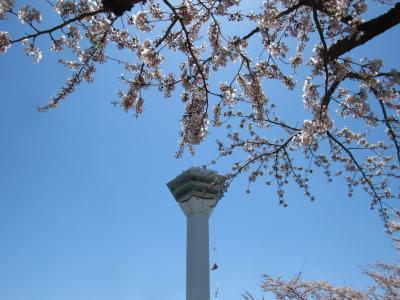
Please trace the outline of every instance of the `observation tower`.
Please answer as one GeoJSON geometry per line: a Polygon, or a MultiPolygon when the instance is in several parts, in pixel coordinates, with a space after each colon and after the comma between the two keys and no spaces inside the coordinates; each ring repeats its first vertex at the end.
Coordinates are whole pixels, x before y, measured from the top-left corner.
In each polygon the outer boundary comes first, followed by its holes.
{"type": "Polygon", "coordinates": [[[222,176],[218,176],[217,172],[198,167],[192,167],[182,173],[173,180],[166,184],[183,211],[187,218],[187,235],[186,278],[186,300],[210,300],[210,281],[209,250],[209,226],[208,219],[217,203],[222,196],[223,192],[222,176]]]}

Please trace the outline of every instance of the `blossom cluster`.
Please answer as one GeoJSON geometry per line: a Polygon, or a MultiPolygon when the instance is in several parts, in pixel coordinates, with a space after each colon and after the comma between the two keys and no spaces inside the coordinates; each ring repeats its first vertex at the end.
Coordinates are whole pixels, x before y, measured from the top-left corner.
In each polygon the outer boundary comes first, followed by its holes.
{"type": "Polygon", "coordinates": [[[22,42],[25,48],[26,55],[33,56],[33,62],[35,63],[39,63],[42,58],[42,53],[40,49],[38,48],[32,43],[27,39],[24,39],[22,42]]]}
{"type": "Polygon", "coordinates": [[[28,23],[32,23],[33,21],[40,22],[41,22],[42,18],[41,12],[35,8],[29,5],[25,5],[21,7],[21,8],[18,12],[18,17],[19,19],[22,24],[28,23]]]}
{"type": "Polygon", "coordinates": [[[8,32],[0,32],[0,53],[5,53],[7,50],[11,45],[9,36],[8,32]]]}
{"type": "Polygon", "coordinates": [[[54,6],[57,13],[58,14],[63,18],[65,18],[69,17],[69,16],[77,13],[78,11],[78,7],[75,1],[67,0],[57,0],[54,6]]]}
{"type": "Polygon", "coordinates": [[[153,29],[150,25],[148,20],[147,13],[146,11],[139,11],[136,15],[131,17],[128,22],[128,24],[136,26],[138,29],[144,32],[149,32],[153,29]]]}
{"type": "Polygon", "coordinates": [[[0,20],[4,20],[6,17],[6,12],[12,11],[13,8],[15,4],[15,0],[0,0],[0,20]]]}

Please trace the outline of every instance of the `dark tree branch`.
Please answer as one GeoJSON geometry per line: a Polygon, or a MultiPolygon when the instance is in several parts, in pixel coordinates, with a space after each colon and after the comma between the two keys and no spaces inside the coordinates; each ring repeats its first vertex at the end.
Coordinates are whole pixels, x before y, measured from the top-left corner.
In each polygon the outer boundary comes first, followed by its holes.
{"type": "Polygon", "coordinates": [[[117,16],[122,16],[126,11],[130,11],[135,4],[142,2],[146,2],[146,0],[102,0],[103,7],[108,11],[114,12],[113,13],[117,16]]]}
{"type": "MultiPolygon", "coordinates": [[[[327,54],[328,50],[327,44],[324,36],[323,29],[320,22],[319,21],[318,17],[318,13],[316,5],[317,5],[317,1],[316,0],[312,0],[312,6],[313,16],[314,22],[317,28],[318,33],[319,33],[320,40],[323,46],[323,60],[325,75],[325,88],[324,86],[325,92],[325,97],[328,93],[328,88],[329,72],[328,68],[329,58],[327,54]]],[[[322,116],[323,109],[321,109],[321,113],[320,115],[322,116]]],[[[327,108],[327,105],[324,106],[327,108]]]]}
{"type": "Polygon", "coordinates": [[[399,145],[397,141],[397,137],[390,123],[390,121],[388,118],[388,117],[385,106],[383,102],[378,96],[378,91],[372,88],[372,90],[377,99],[379,103],[384,117],[384,121],[386,125],[390,135],[392,139],[396,149],[397,158],[399,163],[400,163],[400,149],[399,145]]]}
{"type": "Polygon", "coordinates": [[[156,42],[155,47],[156,48],[158,48],[166,39],[170,33],[172,29],[178,20],[179,19],[175,17],[165,32],[162,38],[156,42]]]}
{"type": "MultiPolygon", "coordinates": [[[[374,186],[371,181],[367,176],[364,170],[358,162],[351,151],[342,143],[337,139],[328,131],[326,131],[327,136],[332,140],[343,150],[347,153],[351,160],[356,166],[358,170],[359,170],[367,184],[370,188],[372,193],[373,193],[375,200],[375,201],[379,203],[381,212],[383,212],[383,206],[382,208],[381,198],[378,194],[374,186]]],[[[385,218],[385,222],[387,221],[385,218]]]]}
{"type": "Polygon", "coordinates": [[[328,51],[328,55],[331,59],[335,59],[357,47],[365,43],[389,29],[395,26],[400,23],[400,2],[397,2],[394,7],[384,14],[376,18],[370,20],[366,22],[360,24],[356,26],[357,30],[362,35],[356,34],[358,33],[346,37],[338,41],[330,47],[328,51]]]}
{"type": "Polygon", "coordinates": [[[323,97],[321,101],[320,115],[322,115],[323,112],[328,110],[328,107],[332,96],[334,92],[335,92],[341,81],[337,80],[335,81],[334,81],[330,87],[326,92],[323,97]]]}

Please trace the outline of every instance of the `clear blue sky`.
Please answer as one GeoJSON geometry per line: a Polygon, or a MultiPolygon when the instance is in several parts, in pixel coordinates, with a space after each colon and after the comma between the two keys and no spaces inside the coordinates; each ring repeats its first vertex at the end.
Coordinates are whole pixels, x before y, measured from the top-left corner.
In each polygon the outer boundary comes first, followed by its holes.
{"type": "MultiPolygon", "coordinates": [[[[188,167],[205,163],[215,157],[215,137],[211,135],[195,157],[173,158],[178,146],[179,119],[183,109],[179,98],[165,100],[156,92],[148,92],[144,114],[138,120],[109,103],[116,98],[118,68],[112,65],[99,66],[95,84],[83,85],[57,109],[46,113],[39,113],[34,109],[51,98],[69,74],[56,62],[56,57],[44,53],[44,60],[38,65],[33,65],[30,58],[24,56],[22,46],[17,45],[0,57],[0,274],[0,300],[126,300],[130,299],[155,300],[185,300],[185,257],[186,219],[167,189],[166,183],[188,167]]],[[[377,260],[394,261],[395,253],[376,211],[370,211],[368,196],[359,192],[349,200],[345,195],[345,186],[339,177],[331,185],[316,175],[313,188],[318,200],[311,204],[296,187],[290,187],[287,194],[288,208],[283,208],[277,204],[275,192],[261,184],[254,185],[251,194],[246,194],[246,179],[239,178],[215,209],[210,221],[210,245],[218,251],[211,250],[211,263],[216,262],[220,268],[212,273],[212,294],[216,283],[220,282],[219,299],[240,299],[241,292],[248,290],[260,297],[261,293],[257,285],[264,273],[288,278],[301,270],[307,279],[323,279],[362,288],[370,283],[359,268],[377,260]]],[[[398,28],[386,33],[367,48],[358,50],[360,54],[374,52],[386,58],[385,63],[399,68],[394,46],[400,33],[398,28]]],[[[0,31],[14,29],[12,24],[0,23],[0,31]]],[[[227,169],[227,165],[216,165],[219,172],[227,169]]]]}

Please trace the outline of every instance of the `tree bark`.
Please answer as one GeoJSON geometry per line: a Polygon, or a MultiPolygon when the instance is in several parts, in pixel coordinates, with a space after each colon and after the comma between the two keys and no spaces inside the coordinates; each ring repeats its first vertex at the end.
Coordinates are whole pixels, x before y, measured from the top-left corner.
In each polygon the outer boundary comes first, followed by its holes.
{"type": "Polygon", "coordinates": [[[395,26],[400,23],[400,2],[397,2],[394,7],[384,14],[376,18],[370,20],[361,24],[357,25],[357,31],[361,32],[363,35],[356,34],[349,36],[338,41],[330,47],[328,51],[328,55],[330,59],[335,59],[357,47],[365,43],[389,29],[395,26]]]}
{"type": "Polygon", "coordinates": [[[102,0],[103,5],[105,9],[112,12],[117,16],[122,16],[126,11],[130,11],[134,5],[140,2],[144,2],[147,0],[102,0]]]}

